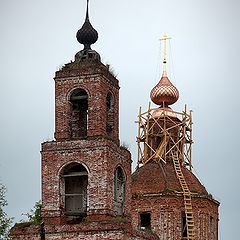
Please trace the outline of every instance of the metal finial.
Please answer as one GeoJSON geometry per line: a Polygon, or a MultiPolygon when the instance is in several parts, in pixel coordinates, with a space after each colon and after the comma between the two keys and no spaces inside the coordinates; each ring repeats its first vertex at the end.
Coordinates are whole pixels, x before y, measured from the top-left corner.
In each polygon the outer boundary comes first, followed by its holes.
{"type": "Polygon", "coordinates": [[[87,0],[87,4],[86,15],[86,20],[89,21],[89,0],[87,0]]]}
{"type": "Polygon", "coordinates": [[[163,38],[162,38],[159,40],[164,42],[164,46],[163,59],[163,76],[166,76],[167,74],[166,68],[167,58],[166,60],[167,52],[166,43],[168,39],[172,39],[169,37],[167,37],[166,33],[164,33],[163,38]]]}
{"type": "Polygon", "coordinates": [[[97,32],[93,27],[90,22],[89,17],[88,8],[89,0],[87,0],[86,18],[84,23],[82,27],[78,31],[76,36],[79,43],[83,44],[85,50],[91,49],[91,44],[93,44],[97,41],[98,37],[98,33],[97,32]]]}

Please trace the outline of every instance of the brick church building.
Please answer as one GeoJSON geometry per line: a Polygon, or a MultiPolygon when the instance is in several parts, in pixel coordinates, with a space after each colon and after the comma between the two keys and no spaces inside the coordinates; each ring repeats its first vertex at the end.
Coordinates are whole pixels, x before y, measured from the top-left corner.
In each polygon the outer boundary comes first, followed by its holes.
{"type": "MultiPolygon", "coordinates": [[[[119,144],[119,80],[111,73],[109,66],[102,64],[100,55],[90,47],[98,40],[98,33],[90,23],[87,5],[86,18],[84,24],[77,33],[77,41],[85,46],[77,53],[74,60],[64,65],[55,75],[55,129],[54,140],[42,143],[41,153],[42,193],[41,225],[27,224],[15,225],[11,231],[12,240],[56,240],[60,239],[77,240],[114,239],[137,240],[170,240],[190,239],[201,240],[218,240],[218,208],[219,204],[206,190],[192,172],[191,150],[192,142],[192,115],[186,108],[181,112],[174,111],[170,106],[178,100],[179,92],[167,77],[166,64],[166,57],[163,62],[163,74],[159,82],[152,90],[150,95],[152,102],[156,104],[157,108],[150,108],[144,112],[139,111],[138,120],[138,164],[135,172],[131,172],[132,159],[129,150],[119,144]]],[[[165,46],[167,37],[165,35],[163,39],[165,46]]]]}

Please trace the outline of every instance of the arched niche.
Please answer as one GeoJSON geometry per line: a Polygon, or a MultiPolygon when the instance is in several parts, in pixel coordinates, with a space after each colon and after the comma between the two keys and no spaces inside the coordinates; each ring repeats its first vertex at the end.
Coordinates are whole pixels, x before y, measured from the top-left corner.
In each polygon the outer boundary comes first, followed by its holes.
{"type": "Polygon", "coordinates": [[[115,171],[114,176],[114,207],[117,214],[118,215],[123,215],[124,211],[125,200],[126,184],[126,178],[123,170],[121,166],[118,166],[115,171]]]}

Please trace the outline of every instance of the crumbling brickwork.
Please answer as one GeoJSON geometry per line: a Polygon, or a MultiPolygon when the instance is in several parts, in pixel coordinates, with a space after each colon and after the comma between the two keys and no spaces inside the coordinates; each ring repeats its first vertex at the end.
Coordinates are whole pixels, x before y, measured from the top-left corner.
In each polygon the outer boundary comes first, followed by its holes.
{"type": "MultiPolygon", "coordinates": [[[[153,137],[150,142],[144,142],[149,148],[140,162],[146,164],[139,168],[131,175],[131,154],[125,146],[120,146],[119,135],[119,86],[118,81],[108,66],[103,64],[99,54],[90,47],[98,40],[98,34],[90,22],[87,4],[86,18],[82,27],[78,31],[76,36],[79,43],[83,44],[83,49],[75,55],[75,60],[67,64],[55,74],[55,127],[54,140],[42,143],[41,154],[42,190],[41,225],[30,223],[16,224],[11,231],[12,240],[121,240],[169,240],[194,239],[187,237],[185,226],[192,227],[192,233],[188,232],[189,237],[195,231],[195,240],[218,240],[218,209],[219,203],[210,197],[204,187],[192,173],[184,165],[182,156],[180,165],[177,151],[165,161],[160,160],[162,149],[160,143],[167,144],[167,139],[172,139],[166,146],[165,152],[173,147],[173,142],[183,150],[185,141],[191,143],[184,134],[178,141],[179,134],[189,130],[180,131],[180,121],[171,111],[169,120],[165,122],[165,117],[160,119],[155,127],[150,127],[153,137]],[[163,134],[159,130],[164,126],[171,129],[163,142],[163,134]],[[146,155],[151,155],[154,149],[158,149],[156,156],[144,162],[146,155]],[[195,230],[192,225],[192,214],[194,218],[195,230]],[[186,186],[183,198],[183,182],[186,186]],[[176,164],[181,175],[177,174],[176,164]],[[186,188],[189,196],[186,201],[186,188]],[[190,217],[189,208],[192,212],[190,217]]],[[[169,82],[165,70],[162,79],[151,94],[152,101],[163,107],[173,104],[178,98],[178,90],[169,82]]],[[[154,126],[157,115],[161,114],[162,110],[155,112],[145,125],[154,126]]],[[[144,130],[145,123],[140,126],[144,130]]],[[[147,131],[145,129],[143,140],[147,131]]]]}
{"type": "MultiPolygon", "coordinates": [[[[42,144],[42,216],[45,223],[53,224],[51,223],[61,224],[65,222],[64,191],[64,185],[61,174],[63,168],[73,162],[78,163],[85,167],[88,173],[87,200],[87,217],[92,219],[97,218],[105,218],[116,215],[114,208],[114,173],[117,167],[121,166],[125,175],[130,177],[131,173],[131,155],[127,150],[119,146],[118,131],[118,117],[119,107],[118,99],[119,93],[118,80],[111,75],[106,67],[101,62],[90,60],[86,60],[80,64],[72,63],[56,73],[55,82],[55,95],[56,122],[55,133],[56,141],[48,142],[42,144]],[[87,94],[87,113],[86,136],[77,138],[71,134],[71,117],[72,119],[70,97],[72,92],[78,89],[83,89],[87,94]],[[113,114],[111,116],[111,134],[109,134],[107,127],[106,128],[110,109],[113,114]],[[109,106],[108,97],[111,93],[111,102],[109,106]]],[[[126,176],[126,189],[124,199],[124,215],[130,216],[130,207],[131,193],[130,195],[131,183],[130,178],[126,176]]],[[[79,95],[80,101],[83,97],[79,95]]]]}
{"type": "MultiPolygon", "coordinates": [[[[174,168],[171,162],[162,165],[162,168],[157,162],[150,162],[137,170],[132,176],[132,210],[131,214],[133,227],[137,229],[141,228],[140,215],[146,212],[151,214],[151,230],[158,235],[161,240],[169,239],[178,240],[182,239],[183,235],[183,219],[182,217],[185,210],[181,187],[175,173],[174,168]]],[[[207,240],[218,239],[218,209],[219,203],[213,199],[207,192],[203,185],[199,181],[190,171],[185,168],[182,169],[190,190],[192,191],[192,203],[193,209],[196,239],[201,240],[207,240]]]]}
{"type": "MultiPolygon", "coordinates": [[[[127,223],[119,222],[119,219],[118,222],[114,221],[88,223],[72,225],[49,225],[45,227],[45,239],[52,240],[66,239],[69,240],[103,240],[101,239],[110,240],[157,240],[158,238],[157,236],[149,232],[148,233],[136,231],[131,228],[131,224],[127,223]]],[[[40,231],[40,227],[34,226],[30,226],[19,228],[15,227],[13,230],[14,233],[13,240],[41,240],[40,231]]]]}
{"type": "MultiPolygon", "coordinates": [[[[119,89],[118,80],[110,73],[109,68],[101,63],[99,54],[92,50],[78,53],[75,61],[65,65],[62,69],[56,72],[55,79],[55,140],[42,143],[41,153],[42,173],[42,206],[41,213],[42,223],[40,227],[30,224],[18,224],[11,230],[12,240],[42,240],[46,239],[51,240],[61,239],[76,240],[84,239],[89,240],[99,239],[114,240],[141,240],[170,239],[175,240],[186,239],[186,231],[183,227],[186,215],[181,185],[175,171],[173,163],[170,158],[166,163],[150,161],[131,174],[131,155],[127,148],[119,145],[119,89]]],[[[192,196],[192,208],[194,220],[196,240],[218,240],[218,202],[211,198],[204,187],[190,170],[182,166],[181,170],[192,196]]]]}
{"type": "MultiPolygon", "coordinates": [[[[64,210],[63,202],[61,199],[61,192],[64,192],[61,188],[61,169],[70,162],[77,162],[83,164],[89,170],[88,179],[88,205],[87,203],[88,214],[114,215],[114,208],[113,204],[114,194],[114,171],[120,164],[128,177],[131,173],[131,165],[130,154],[127,150],[122,149],[110,140],[106,139],[96,139],[94,140],[81,140],[62,142],[49,142],[43,144],[42,157],[42,200],[43,204],[42,209],[42,216],[44,220],[48,222],[52,218],[59,223],[63,222],[64,210]]],[[[130,215],[130,196],[131,183],[127,177],[126,186],[125,209],[124,211],[125,215],[130,215]]]]}
{"type": "MultiPolygon", "coordinates": [[[[160,240],[170,239],[177,240],[182,239],[182,222],[181,217],[184,210],[184,205],[182,196],[170,193],[163,193],[159,194],[155,194],[145,195],[133,198],[132,205],[133,210],[132,213],[132,223],[134,228],[139,229],[140,223],[139,214],[143,212],[147,212],[151,213],[151,227],[152,231],[158,235],[160,240]]],[[[192,200],[194,216],[195,225],[195,229],[196,239],[202,240],[206,240],[217,239],[218,225],[218,203],[211,199],[199,197],[194,197],[192,200]],[[210,218],[213,218],[213,223],[214,227],[213,232],[214,238],[211,238],[210,223],[210,218]]]]}
{"type": "Polygon", "coordinates": [[[101,62],[95,59],[87,59],[80,62],[72,62],[56,73],[55,80],[55,141],[43,142],[41,151],[42,165],[42,206],[41,215],[43,224],[38,227],[30,225],[26,227],[16,226],[12,231],[12,239],[115,239],[157,239],[156,234],[140,231],[131,227],[131,154],[125,147],[121,147],[119,143],[119,90],[118,81],[101,62]],[[78,187],[69,187],[69,183],[76,184],[82,176],[87,180],[87,189],[83,191],[78,187]],[[79,203],[73,199],[81,199],[86,193],[86,212],[81,212],[78,207],[79,203]],[[70,201],[70,209],[72,204],[74,215],[69,216],[66,207],[66,201],[70,201]],[[78,130],[82,134],[77,134],[78,130]]]}
{"type": "Polygon", "coordinates": [[[104,136],[112,139],[117,142],[119,141],[119,91],[118,80],[111,75],[106,66],[99,62],[90,61],[83,64],[73,64],[60,71],[56,72],[55,81],[55,137],[57,141],[67,140],[71,139],[71,130],[70,126],[71,116],[70,94],[76,89],[82,89],[86,91],[88,96],[88,125],[87,136],[89,137],[104,136]],[[113,105],[110,111],[108,110],[107,99],[109,93],[111,93],[113,105]],[[112,133],[110,135],[106,128],[107,118],[110,118],[111,129],[112,133]]]}
{"type": "MultiPolygon", "coordinates": [[[[80,63],[71,63],[55,74],[55,112],[56,116],[55,133],[56,140],[43,143],[41,151],[42,165],[42,208],[41,213],[43,226],[16,226],[12,231],[12,237],[16,240],[23,239],[47,239],[51,240],[60,239],[72,240],[77,239],[128,239],[168,239],[179,240],[184,237],[183,222],[184,205],[181,186],[175,172],[172,162],[162,163],[150,162],[138,169],[131,175],[131,154],[126,148],[119,145],[119,128],[118,124],[119,106],[119,92],[118,80],[111,75],[106,67],[99,61],[87,61],[80,63]],[[84,175],[87,180],[86,191],[74,192],[67,193],[73,204],[80,204],[73,201],[75,197],[81,197],[82,192],[86,195],[86,211],[82,217],[71,216],[70,221],[66,209],[66,184],[69,182],[74,184],[74,175],[79,178],[84,175]],[[79,110],[78,115],[72,114],[74,103],[79,110]],[[74,164],[72,170],[66,175],[65,169],[74,164]],[[72,181],[66,181],[66,177],[71,177],[72,181]],[[74,124],[72,126],[72,118],[76,118],[74,124]],[[78,136],[77,131],[83,132],[78,136]],[[79,116],[82,121],[77,121],[79,116]],[[82,118],[79,114],[85,114],[82,118]],[[75,95],[71,98],[73,91],[75,95]]],[[[196,240],[218,240],[218,207],[219,203],[211,198],[204,187],[190,171],[183,167],[182,171],[192,194],[192,203],[194,216],[196,240]]]]}

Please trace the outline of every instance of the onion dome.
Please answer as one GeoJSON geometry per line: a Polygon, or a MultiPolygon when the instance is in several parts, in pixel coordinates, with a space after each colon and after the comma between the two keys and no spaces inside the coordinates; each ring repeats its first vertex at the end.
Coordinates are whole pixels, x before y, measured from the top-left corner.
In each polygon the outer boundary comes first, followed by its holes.
{"type": "Polygon", "coordinates": [[[92,49],[91,48],[91,44],[93,44],[97,41],[98,37],[98,32],[94,29],[89,20],[88,8],[88,4],[89,0],[87,0],[87,5],[86,16],[85,21],[81,28],[82,29],[79,29],[76,35],[78,42],[84,45],[84,50],[92,49]]]}
{"type": "Polygon", "coordinates": [[[162,39],[161,39],[164,43],[164,49],[163,68],[163,73],[161,78],[157,85],[152,89],[150,95],[151,99],[154,103],[163,107],[167,107],[177,101],[179,97],[179,93],[177,89],[170,81],[167,76],[166,66],[167,62],[166,54],[167,56],[166,43],[167,39],[170,39],[165,33],[162,39]]]}
{"type": "Polygon", "coordinates": [[[177,89],[170,81],[167,76],[166,72],[164,71],[162,76],[160,80],[156,86],[151,90],[150,96],[152,101],[156,104],[162,106],[164,105],[166,107],[169,105],[173,104],[177,101],[179,97],[179,93],[177,89]]]}

